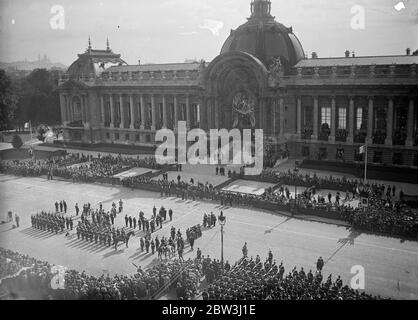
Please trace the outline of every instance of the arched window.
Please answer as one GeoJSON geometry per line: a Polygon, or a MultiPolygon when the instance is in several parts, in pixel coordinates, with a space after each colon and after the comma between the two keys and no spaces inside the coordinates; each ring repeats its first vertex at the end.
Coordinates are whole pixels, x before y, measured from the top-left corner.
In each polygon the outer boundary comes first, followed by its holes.
{"type": "Polygon", "coordinates": [[[73,117],[74,121],[82,121],[82,114],[81,99],[77,96],[75,97],[74,97],[72,101],[73,109],[73,117]]]}

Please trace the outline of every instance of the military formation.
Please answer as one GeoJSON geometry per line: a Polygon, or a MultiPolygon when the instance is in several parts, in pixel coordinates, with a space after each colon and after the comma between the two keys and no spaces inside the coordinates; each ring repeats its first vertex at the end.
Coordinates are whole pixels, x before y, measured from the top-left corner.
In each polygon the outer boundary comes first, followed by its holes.
{"type": "Polygon", "coordinates": [[[54,232],[57,234],[64,231],[64,229],[73,230],[73,221],[71,217],[64,217],[56,213],[45,212],[41,212],[31,216],[31,223],[32,227],[41,230],[50,232],[54,232]]]}

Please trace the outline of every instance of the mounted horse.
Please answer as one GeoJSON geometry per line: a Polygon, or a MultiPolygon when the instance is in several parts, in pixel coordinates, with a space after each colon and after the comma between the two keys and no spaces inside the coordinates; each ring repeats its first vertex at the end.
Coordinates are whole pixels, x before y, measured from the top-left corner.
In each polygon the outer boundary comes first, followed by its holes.
{"type": "Polygon", "coordinates": [[[121,235],[115,238],[114,240],[115,250],[117,250],[118,243],[121,242],[125,243],[126,244],[126,248],[128,248],[128,243],[131,236],[135,234],[134,231],[130,231],[125,235],[121,235]]]}

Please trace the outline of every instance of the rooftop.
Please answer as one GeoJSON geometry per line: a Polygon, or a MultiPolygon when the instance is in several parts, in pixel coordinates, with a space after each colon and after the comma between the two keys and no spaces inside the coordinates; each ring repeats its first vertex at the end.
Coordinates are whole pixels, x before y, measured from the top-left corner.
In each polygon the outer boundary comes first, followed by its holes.
{"type": "Polygon", "coordinates": [[[350,66],[355,65],[359,66],[378,65],[390,65],[394,64],[403,65],[418,64],[418,56],[410,55],[394,55],[392,56],[374,56],[352,57],[342,57],[328,58],[306,59],[302,60],[294,66],[295,68],[318,67],[341,66],[350,66]]]}
{"type": "Polygon", "coordinates": [[[133,65],[113,66],[107,69],[106,72],[140,72],[163,71],[195,71],[199,70],[200,62],[195,62],[191,63],[178,63],[156,64],[133,65]]]}

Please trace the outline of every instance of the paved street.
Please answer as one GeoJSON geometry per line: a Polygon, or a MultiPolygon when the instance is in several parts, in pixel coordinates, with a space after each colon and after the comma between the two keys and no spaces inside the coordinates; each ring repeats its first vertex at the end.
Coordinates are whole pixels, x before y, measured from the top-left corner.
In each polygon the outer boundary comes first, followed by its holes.
{"type": "MultiPolygon", "coordinates": [[[[41,178],[26,178],[0,175],[0,220],[6,220],[7,210],[17,212],[21,218],[21,227],[14,230],[9,222],[0,226],[0,245],[53,263],[97,275],[107,271],[111,274],[134,273],[136,269],[133,264],[149,267],[156,262],[157,256],[141,254],[139,248],[139,237],[142,233],[137,230],[137,234],[130,242],[129,248],[120,245],[117,251],[110,248],[78,240],[74,231],[66,238],[65,233],[57,235],[32,229],[30,225],[30,215],[41,210],[54,210],[54,202],[66,199],[70,215],[74,215],[74,205],[77,201],[81,208],[83,203],[90,202],[95,208],[100,201],[106,209],[110,208],[112,201],[124,200],[124,211],[118,215],[116,222],[120,226],[124,225],[125,213],[138,217],[139,210],[143,210],[147,217],[151,215],[153,205],[172,208],[174,212],[173,222],[165,221],[164,228],[153,235],[168,235],[172,225],[182,230],[184,235],[187,228],[202,222],[203,213],[212,211],[218,214],[221,207],[216,203],[192,201],[185,201],[171,197],[160,198],[160,194],[124,188],[89,184],[77,184],[55,180],[51,181],[41,178]]],[[[331,272],[335,278],[339,273],[345,282],[349,282],[351,278],[350,270],[353,265],[361,265],[365,268],[366,292],[394,298],[418,299],[418,242],[414,242],[356,232],[351,232],[342,226],[289,218],[289,217],[258,210],[239,208],[222,208],[227,218],[224,236],[225,259],[233,262],[240,258],[243,242],[248,241],[249,255],[255,257],[259,253],[264,261],[270,247],[278,263],[283,260],[288,273],[294,266],[303,267],[307,271],[314,269],[317,258],[321,255],[326,263],[324,269],[325,277],[331,272]]],[[[205,255],[220,258],[220,226],[204,231],[202,237],[195,242],[195,251],[199,246],[205,255]]],[[[196,255],[186,246],[185,257],[191,257],[196,255]]]]}

